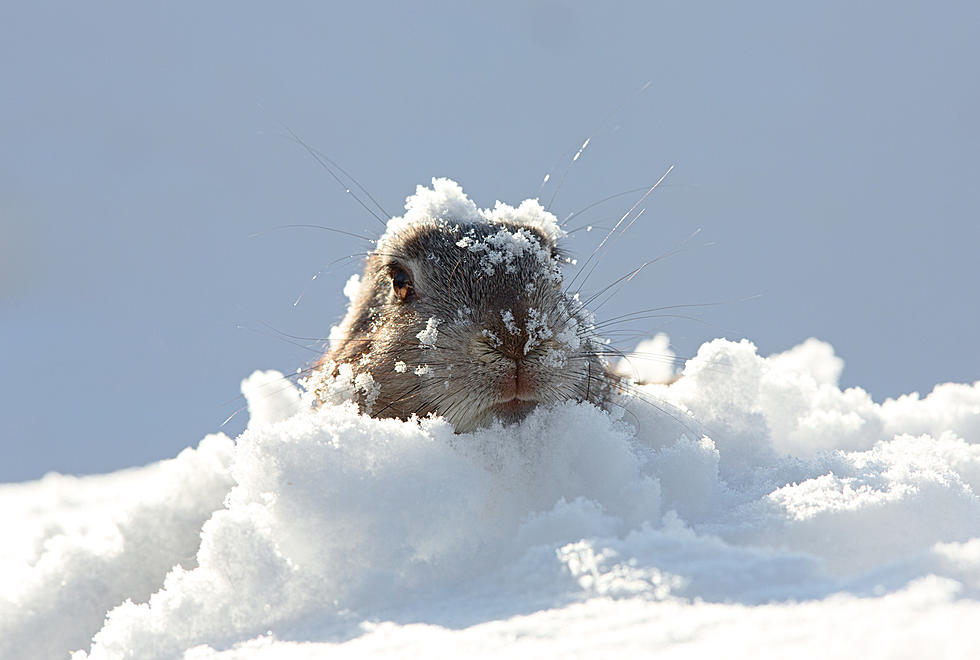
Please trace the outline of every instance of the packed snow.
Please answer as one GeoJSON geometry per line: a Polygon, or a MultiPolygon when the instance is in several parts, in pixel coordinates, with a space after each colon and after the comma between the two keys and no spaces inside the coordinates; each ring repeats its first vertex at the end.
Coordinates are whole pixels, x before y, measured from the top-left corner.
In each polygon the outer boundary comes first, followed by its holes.
{"type": "Polygon", "coordinates": [[[251,412],[247,430],[235,440],[216,434],[168,461],[103,476],[71,477],[52,474],[36,482],[0,486],[4,534],[0,544],[0,658],[138,658],[501,657],[619,656],[796,658],[859,657],[901,658],[976,657],[980,639],[980,385],[943,384],[924,397],[914,394],[876,404],[865,390],[837,386],[843,363],[828,344],[811,339],[785,353],[761,358],[752,343],[717,340],[704,344],[671,385],[649,385],[608,412],[572,402],[537,410],[519,425],[458,435],[441,419],[404,421],[366,418],[349,405],[309,406],[309,395],[275,372],[258,372],[242,384],[251,412]]]}

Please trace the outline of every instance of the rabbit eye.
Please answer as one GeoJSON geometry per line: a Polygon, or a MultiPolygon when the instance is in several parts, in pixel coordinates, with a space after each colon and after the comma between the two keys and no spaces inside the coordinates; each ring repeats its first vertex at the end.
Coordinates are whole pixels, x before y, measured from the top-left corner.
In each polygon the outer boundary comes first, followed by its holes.
{"type": "Polygon", "coordinates": [[[396,266],[391,269],[391,274],[392,290],[399,301],[404,302],[408,300],[414,293],[414,289],[411,278],[407,271],[400,267],[396,266]]]}

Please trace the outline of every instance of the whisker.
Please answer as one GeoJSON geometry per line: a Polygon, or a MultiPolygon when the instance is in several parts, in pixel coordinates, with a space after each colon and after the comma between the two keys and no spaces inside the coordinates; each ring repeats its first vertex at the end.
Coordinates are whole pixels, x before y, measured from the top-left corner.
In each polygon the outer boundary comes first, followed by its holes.
{"type": "Polygon", "coordinates": [[[365,253],[349,255],[333,260],[329,262],[314,274],[312,278],[306,284],[298,296],[291,305],[294,307],[298,306],[306,294],[313,282],[317,280],[324,272],[340,262],[346,261],[359,256],[365,256],[365,253]]]}
{"type": "MultiPolygon", "coordinates": [[[[386,226],[386,221],[373,210],[367,206],[361,198],[355,194],[350,188],[331,168],[328,162],[339,170],[353,182],[359,188],[363,190],[362,186],[342,168],[330,159],[322,155],[301,138],[288,126],[280,120],[279,124],[288,132],[292,139],[306,150],[308,154],[316,160],[321,166],[344,190],[348,194],[356,200],[358,204],[384,226],[386,226]]],[[[382,209],[379,204],[379,208],[385,216],[391,217],[382,209]]]]}
{"type": "Polygon", "coordinates": [[[384,217],[391,218],[392,216],[374,197],[356,178],[351,175],[341,166],[335,161],[324,154],[321,150],[314,148],[315,153],[322,157],[337,169],[354,183],[356,187],[364,193],[370,201],[374,204],[384,217]]]}
{"type": "Polygon", "coordinates": [[[330,227],[310,224],[287,224],[277,226],[266,230],[253,233],[248,235],[249,238],[257,238],[272,232],[287,229],[316,229],[340,234],[356,238],[374,244],[376,240],[362,235],[351,232],[330,227]]]}
{"type": "MultiPolygon", "coordinates": [[[[606,115],[596,128],[585,140],[578,149],[572,159],[565,168],[547,205],[545,210],[549,210],[553,205],[556,198],[564,183],[566,178],[574,163],[578,161],[595,136],[605,127],[609,120],[637,97],[650,87],[653,81],[646,81],[633,95],[622,102],[610,112],[606,115]]],[[[550,172],[542,183],[542,188],[547,183],[550,178],[550,172]]]]}
{"type": "MultiPolygon", "coordinates": [[[[612,194],[602,198],[574,212],[568,214],[559,224],[563,226],[573,218],[578,216],[602,204],[617,198],[646,190],[648,186],[642,186],[624,191],[612,194]]],[[[586,226],[586,224],[581,227],[567,231],[568,234],[572,233],[586,226]]]]}
{"type": "MultiPolygon", "coordinates": [[[[675,165],[670,165],[666,172],[661,176],[659,180],[647,189],[646,191],[620,219],[612,229],[608,232],[583,265],[579,271],[565,289],[566,294],[570,290],[572,286],[588,265],[616,232],[622,224],[647,197],[658,187],[673,169],[675,165]]],[[[588,279],[592,271],[588,272],[583,283],[588,279]]],[[[594,270],[595,266],[591,269],[594,270]]]]}
{"type": "Polygon", "coordinates": [[[288,336],[281,333],[270,327],[273,332],[263,332],[257,329],[241,324],[237,324],[235,328],[249,331],[260,335],[274,338],[285,343],[287,343],[302,349],[319,355],[322,351],[304,344],[298,342],[288,338],[288,336]]]}

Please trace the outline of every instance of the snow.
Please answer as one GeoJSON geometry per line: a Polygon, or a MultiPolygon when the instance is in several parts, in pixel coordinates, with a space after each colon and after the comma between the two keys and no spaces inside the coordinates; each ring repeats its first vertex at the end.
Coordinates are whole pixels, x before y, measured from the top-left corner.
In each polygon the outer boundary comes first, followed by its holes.
{"type": "Polygon", "coordinates": [[[514,315],[512,310],[501,310],[501,316],[506,328],[511,335],[516,335],[520,334],[520,330],[516,324],[514,315]]]}
{"type": "Polygon", "coordinates": [[[348,278],[342,290],[344,295],[348,300],[350,302],[354,302],[357,296],[361,286],[361,275],[355,273],[348,278]]]}
{"type": "Polygon", "coordinates": [[[233,482],[230,470],[235,450],[232,440],[222,435],[210,435],[195,449],[186,449],[174,459],[105,476],[75,477],[51,474],[33,483],[0,485],[0,525],[6,531],[0,544],[0,658],[65,658],[69,649],[87,647],[94,632],[101,628],[106,612],[127,598],[145,601],[162,583],[165,575],[178,564],[193,568],[202,525],[221,505],[233,482]]]}
{"type": "MultiPolygon", "coordinates": [[[[472,235],[465,236],[455,245],[481,256],[481,267],[484,273],[492,276],[497,266],[503,265],[506,273],[513,273],[517,272],[516,261],[526,254],[534,255],[542,265],[550,265],[552,260],[550,252],[542,246],[538,238],[525,228],[520,228],[514,231],[503,229],[478,241],[472,235]]],[[[529,284],[533,288],[533,282],[529,284]]]]}
{"type": "Polygon", "coordinates": [[[438,326],[441,322],[441,320],[431,316],[427,321],[425,329],[417,333],[416,337],[419,339],[420,347],[425,348],[435,348],[438,337],[438,326]]]}
{"type": "Polygon", "coordinates": [[[636,381],[644,383],[663,383],[671,381],[674,375],[674,362],[675,354],[669,347],[669,336],[664,333],[657,333],[653,338],[640,341],[633,352],[620,359],[615,366],[616,373],[636,381]]]}
{"type": "Polygon", "coordinates": [[[214,434],[172,460],[99,477],[48,476],[38,482],[0,485],[0,515],[6,532],[0,542],[0,658],[141,658],[502,657],[967,658],[980,646],[980,384],[941,384],[925,397],[913,394],[878,403],[861,388],[838,388],[843,362],[826,343],[811,339],[784,353],[763,357],[750,342],[719,339],[704,344],[672,384],[636,385],[643,395],[621,400],[607,412],[573,401],[537,410],[519,425],[458,435],[440,418],[406,422],[365,418],[350,403],[310,407],[311,397],[275,372],[258,372],[242,383],[251,414],[247,430],[236,440],[214,434]]]}
{"type": "MultiPolygon", "coordinates": [[[[431,189],[418,184],[415,194],[408,197],[405,204],[405,213],[388,221],[385,232],[377,243],[379,250],[393,236],[416,225],[428,223],[477,223],[497,224],[505,222],[539,231],[547,239],[553,242],[566,235],[556,217],[545,209],[536,199],[528,199],[514,207],[498,200],[492,209],[480,209],[466,195],[459,184],[447,178],[433,178],[431,189]]],[[[490,263],[511,263],[514,257],[539,247],[526,229],[520,228],[516,232],[500,231],[487,242],[475,242],[465,236],[460,246],[476,252],[483,252],[490,263]]]]}

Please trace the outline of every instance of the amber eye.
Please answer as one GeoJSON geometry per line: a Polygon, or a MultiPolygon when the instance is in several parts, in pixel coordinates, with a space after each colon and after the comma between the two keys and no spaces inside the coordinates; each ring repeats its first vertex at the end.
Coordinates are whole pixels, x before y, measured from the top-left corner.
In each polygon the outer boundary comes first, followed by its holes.
{"type": "Polygon", "coordinates": [[[403,302],[409,299],[412,295],[414,291],[411,278],[407,272],[402,267],[394,267],[391,271],[392,288],[396,297],[403,302]]]}

